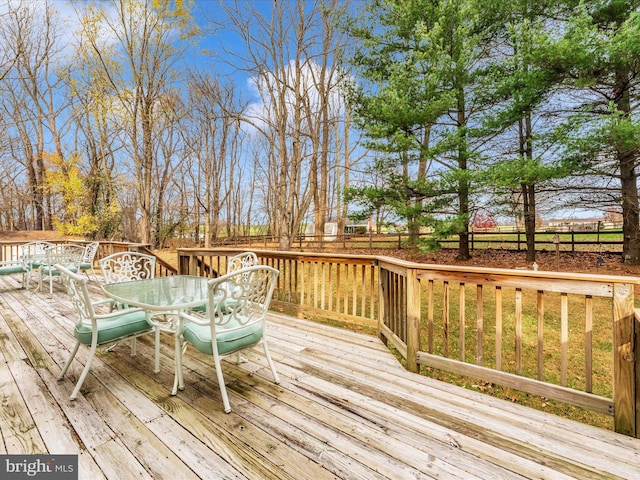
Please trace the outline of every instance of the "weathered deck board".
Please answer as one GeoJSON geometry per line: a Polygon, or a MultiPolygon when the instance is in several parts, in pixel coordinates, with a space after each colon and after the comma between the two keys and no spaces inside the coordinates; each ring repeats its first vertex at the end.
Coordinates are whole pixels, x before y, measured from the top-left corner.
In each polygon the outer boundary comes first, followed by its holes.
{"type": "Polygon", "coordinates": [[[58,283],[53,296],[19,290],[19,277],[0,277],[0,453],[78,453],[80,479],[152,478],[295,479],[374,479],[459,478],[463,479],[572,478],[640,478],[640,441],[406,372],[377,338],[275,314],[271,316],[269,328],[270,348],[282,381],[276,386],[260,349],[248,353],[246,364],[223,363],[233,412],[224,415],[211,359],[190,349],[185,357],[185,390],[173,397],[169,394],[173,379],[173,345],[170,337],[163,337],[160,374],[153,374],[153,337],[139,339],[137,356],[131,358],[128,344],[119,346],[110,352],[99,351],[78,400],[71,402],[67,398],[87,358],[87,349],[81,348],[64,382],[55,380],[73,344],[72,329],[77,317],[58,283]]]}

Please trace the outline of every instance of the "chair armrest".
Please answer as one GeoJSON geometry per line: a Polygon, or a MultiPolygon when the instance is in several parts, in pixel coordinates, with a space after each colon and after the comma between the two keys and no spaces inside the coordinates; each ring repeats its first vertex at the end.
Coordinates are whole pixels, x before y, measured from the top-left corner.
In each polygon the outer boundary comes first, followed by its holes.
{"type": "Polygon", "coordinates": [[[15,259],[13,260],[6,260],[0,261],[0,266],[15,265],[24,265],[25,263],[25,261],[21,259],[15,259]]]}
{"type": "Polygon", "coordinates": [[[185,320],[196,324],[205,326],[210,324],[210,319],[206,317],[200,316],[196,316],[183,311],[182,310],[179,314],[180,318],[184,319],[185,320]]]}
{"type": "Polygon", "coordinates": [[[106,298],[92,302],[92,306],[97,307],[95,306],[106,305],[112,305],[116,302],[113,299],[109,298],[106,298]]]}
{"type": "Polygon", "coordinates": [[[141,308],[125,308],[127,309],[117,310],[104,314],[95,314],[96,320],[108,319],[118,317],[126,314],[139,312],[144,310],[141,308]]]}

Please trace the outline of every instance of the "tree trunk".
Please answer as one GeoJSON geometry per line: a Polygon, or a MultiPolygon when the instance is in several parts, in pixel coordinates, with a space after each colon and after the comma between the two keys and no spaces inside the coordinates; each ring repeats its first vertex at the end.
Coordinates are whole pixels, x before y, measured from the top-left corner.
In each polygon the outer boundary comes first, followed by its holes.
{"type": "MultiPolygon", "coordinates": [[[[458,194],[459,208],[458,215],[463,219],[462,226],[459,232],[459,243],[457,260],[467,260],[471,258],[470,252],[469,235],[469,181],[463,173],[459,182],[458,194]]],[[[466,129],[466,110],[463,87],[458,89],[458,109],[457,114],[459,138],[458,157],[458,167],[460,172],[466,172],[468,168],[467,161],[468,154],[467,150],[466,129]]]]}
{"type": "MultiPolygon", "coordinates": [[[[620,181],[622,201],[623,229],[623,262],[635,265],[640,265],[640,213],[636,171],[635,170],[636,156],[634,151],[622,147],[616,149],[617,160],[620,167],[620,181]]],[[[631,113],[629,82],[629,73],[625,68],[616,73],[616,90],[620,92],[616,102],[617,110],[623,113],[624,120],[630,119],[631,113]]]]}
{"type": "MultiPolygon", "coordinates": [[[[535,188],[535,184],[522,184],[523,206],[523,213],[525,229],[526,245],[527,245],[526,258],[526,262],[535,262],[536,258],[535,243],[536,219],[536,211],[535,188]]],[[[528,160],[532,160],[533,156],[532,137],[531,115],[527,112],[524,117],[519,123],[520,129],[520,152],[521,158],[528,160]]]]}

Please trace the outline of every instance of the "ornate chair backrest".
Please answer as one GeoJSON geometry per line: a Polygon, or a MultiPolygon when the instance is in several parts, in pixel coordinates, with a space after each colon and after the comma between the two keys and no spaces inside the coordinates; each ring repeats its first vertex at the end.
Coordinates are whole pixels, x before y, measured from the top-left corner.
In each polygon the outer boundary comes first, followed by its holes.
{"type": "Polygon", "coordinates": [[[215,332],[215,327],[224,327],[226,331],[236,328],[242,328],[260,322],[264,324],[279,272],[277,269],[262,264],[234,271],[209,281],[209,309],[212,327],[212,337],[215,332]]]}
{"type": "Polygon", "coordinates": [[[154,278],[155,274],[156,257],[138,252],[126,251],[128,252],[120,252],[112,254],[99,260],[100,267],[105,283],[117,283],[145,279],[154,278]]]}
{"type": "Polygon", "coordinates": [[[91,242],[85,246],[85,250],[82,262],[89,264],[93,264],[94,259],[97,253],[100,243],[98,242],[91,242]]]}
{"type": "Polygon", "coordinates": [[[230,273],[239,269],[245,268],[260,264],[258,258],[256,254],[252,252],[244,252],[228,259],[227,268],[227,273],[230,273]]]}
{"type": "Polygon", "coordinates": [[[57,244],[45,250],[45,263],[49,266],[54,266],[56,263],[68,268],[72,267],[79,271],[79,266],[84,256],[85,250],[83,246],[75,244],[57,244]]]}
{"type": "Polygon", "coordinates": [[[36,267],[43,263],[46,259],[46,250],[47,250],[55,245],[53,243],[42,241],[34,241],[21,245],[20,246],[20,259],[29,267],[36,267]]]}
{"type": "Polygon", "coordinates": [[[87,278],[70,271],[62,265],[56,265],[56,269],[60,271],[60,275],[62,282],[65,287],[74,306],[80,317],[81,322],[87,325],[92,326],[95,313],[87,286],[87,278]]]}

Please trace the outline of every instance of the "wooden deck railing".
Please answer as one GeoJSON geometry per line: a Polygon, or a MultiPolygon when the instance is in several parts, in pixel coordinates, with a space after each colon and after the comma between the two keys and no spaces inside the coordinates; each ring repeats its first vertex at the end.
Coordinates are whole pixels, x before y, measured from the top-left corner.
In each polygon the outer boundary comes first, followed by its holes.
{"type": "MultiPolygon", "coordinates": [[[[104,241],[100,243],[98,250],[94,259],[94,267],[98,269],[98,260],[114,253],[128,251],[136,251],[155,256],[153,252],[149,250],[148,245],[144,244],[125,242],[104,241]]],[[[19,258],[20,252],[19,246],[25,243],[25,241],[0,241],[0,260],[14,260],[19,258]]],[[[175,267],[166,262],[161,258],[156,256],[156,271],[154,275],[159,276],[176,275],[177,271],[175,267]]],[[[59,240],[46,240],[52,244],[73,243],[84,245],[90,242],[86,241],[66,240],[63,239],[59,240]]]]}
{"type": "MultiPolygon", "coordinates": [[[[296,313],[301,316],[306,315],[314,315],[373,326],[377,326],[377,260],[376,256],[356,255],[337,256],[328,254],[272,251],[255,251],[261,262],[278,269],[280,273],[272,304],[277,307],[287,307],[289,313],[296,313]]],[[[227,259],[241,251],[237,249],[178,249],[178,273],[215,277],[226,272],[227,259]]]]}
{"type": "MultiPolygon", "coordinates": [[[[395,348],[404,359],[409,370],[418,372],[421,366],[439,369],[539,395],[613,416],[616,431],[638,437],[640,414],[636,401],[640,374],[636,337],[640,329],[635,312],[635,289],[640,279],[627,277],[418,264],[388,257],[270,251],[255,251],[262,262],[273,266],[281,271],[274,304],[304,314],[377,326],[380,337],[395,348]]],[[[225,272],[227,258],[238,253],[239,249],[178,249],[179,273],[199,274],[204,264],[219,274],[225,272]]]]}
{"type": "Polygon", "coordinates": [[[379,264],[381,283],[381,335],[401,352],[409,370],[418,371],[420,365],[441,369],[539,395],[614,416],[615,430],[636,437],[636,384],[634,290],[638,278],[497,269],[448,267],[417,264],[381,258],[379,264]],[[593,366],[597,363],[599,371],[595,373],[593,366]]]}

